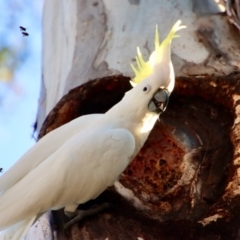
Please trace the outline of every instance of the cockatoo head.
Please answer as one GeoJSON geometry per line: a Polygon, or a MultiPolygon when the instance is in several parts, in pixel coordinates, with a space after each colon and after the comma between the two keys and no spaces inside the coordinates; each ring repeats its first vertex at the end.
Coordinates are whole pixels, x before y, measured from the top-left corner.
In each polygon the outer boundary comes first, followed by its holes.
{"type": "Polygon", "coordinates": [[[139,48],[137,48],[137,55],[136,59],[137,65],[136,69],[132,64],[132,68],[136,76],[132,79],[131,84],[135,88],[131,90],[138,92],[141,91],[144,97],[138,97],[139,101],[148,101],[148,110],[152,112],[160,113],[164,111],[168,103],[168,98],[173,90],[175,83],[175,77],[173,68],[171,60],[171,42],[173,38],[178,37],[175,33],[179,30],[186,27],[180,25],[182,21],[178,20],[174,25],[167,36],[160,45],[159,38],[158,29],[156,26],[155,41],[155,49],[150,56],[149,61],[145,62],[143,58],[139,48]]]}

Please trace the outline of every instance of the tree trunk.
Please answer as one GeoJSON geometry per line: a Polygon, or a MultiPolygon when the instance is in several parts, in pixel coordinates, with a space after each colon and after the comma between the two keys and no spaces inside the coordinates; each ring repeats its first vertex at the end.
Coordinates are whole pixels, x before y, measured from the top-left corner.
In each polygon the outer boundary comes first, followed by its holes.
{"type": "Polygon", "coordinates": [[[79,207],[84,208],[104,202],[110,202],[113,206],[109,209],[78,224],[74,225],[68,235],[63,231],[63,225],[66,219],[61,211],[53,212],[52,233],[58,239],[240,239],[238,218],[239,212],[239,203],[238,164],[239,124],[240,74],[234,72],[239,71],[239,35],[235,18],[238,12],[234,12],[234,6],[228,2],[227,14],[221,11],[215,1],[208,0],[200,1],[183,0],[161,1],[136,0],[122,1],[85,1],[81,0],[63,1],[45,1],[43,25],[43,85],[39,109],[38,130],[41,126],[40,137],[59,126],[81,115],[98,112],[104,112],[120,100],[126,91],[130,89],[129,78],[133,76],[130,66],[136,54],[136,46],[141,47],[146,60],[153,48],[155,23],[159,25],[160,36],[165,36],[175,21],[181,19],[188,29],[180,31],[180,38],[174,39],[172,49],[172,58],[176,75],[176,86],[167,110],[156,125],[144,147],[115,185],[107,190],[95,201],[79,207]]]}

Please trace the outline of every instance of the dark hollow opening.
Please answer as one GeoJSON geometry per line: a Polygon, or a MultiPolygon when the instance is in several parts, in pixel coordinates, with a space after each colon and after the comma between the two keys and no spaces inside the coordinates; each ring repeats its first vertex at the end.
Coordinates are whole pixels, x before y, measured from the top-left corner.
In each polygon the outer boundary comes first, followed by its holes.
{"type": "Polygon", "coordinates": [[[126,175],[122,179],[122,183],[133,190],[138,197],[147,205],[152,205],[161,217],[162,220],[179,219],[187,219],[191,220],[200,218],[204,216],[212,204],[216,203],[223,194],[226,186],[229,175],[229,166],[232,160],[233,154],[233,147],[230,138],[230,133],[233,122],[232,114],[224,107],[218,104],[205,100],[200,97],[191,97],[174,94],[171,98],[166,112],[161,115],[161,121],[157,123],[145,145],[129,167],[125,170],[126,175]],[[160,203],[169,203],[172,210],[166,212],[160,203]],[[131,172],[131,176],[127,176],[128,172],[131,172]],[[151,196],[146,199],[146,195],[151,196]]]}
{"type": "MultiPolygon", "coordinates": [[[[239,89],[238,76],[232,76],[217,78],[208,77],[204,78],[178,78],[166,112],[161,117],[161,121],[157,123],[145,145],[132,163],[121,176],[120,181],[125,187],[129,187],[140,200],[151,209],[149,213],[145,212],[147,219],[157,219],[166,224],[166,232],[171,235],[171,229],[178,220],[198,225],[195,229],[200,228],[196,220],[200,220],[207,215],[207,211],[218,202],[224,192],[228,181],[232,178],[234,170],[233,165],[233,148],[230,138],[231,128],[233,124],[234,114],[232,94],[239,89]]],[[[113,76],[89,82],[72,90],[64,97],[60,101],[49,115],[44,123],[40,133],[40,137],[57,127],[74,119],[84,114],[95,113],[103,113],[120,100],[126,91],[130,90],[129,77],[113,76]]],[[[129,208],[122,198],[117,198],[112,189],[108,191],[108,199],[113,200],[118,206],[113,213],[114,218],[123,218],[122,224],[127,223],[124,213],[124,207],[129,208]],[[121,209],[119,214],[116,209],[121,209]]],[[[181,229],[183,233],[189,231],[188,227],[181,229]]],[[[153,229],[158,232],[158,227],[153,229]]],[[[130,215],[134,220],[134,214],[130,215]]],[[[188,223],[183,226],[190,226],[188,223]]]]}

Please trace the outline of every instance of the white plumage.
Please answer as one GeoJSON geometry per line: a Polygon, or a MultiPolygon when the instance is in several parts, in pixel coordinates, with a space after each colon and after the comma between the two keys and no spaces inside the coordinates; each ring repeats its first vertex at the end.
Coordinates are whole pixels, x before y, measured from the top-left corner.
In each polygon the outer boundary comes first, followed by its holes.
{"type": "MultiPolygon", "coordinates": [[[[83,116],[51,132],[45,136],[18,161],[15,165],[0,178],[0,232],[0,240],[18,240],[24,237],[27,230],[40,215],[47,211],[63,208],[67,211],[74,212],[79,204],[95,198],[116,181],[120,175],[143,146],[161,111],[163,111],[167,103],[167,99],[159,100],[158,96],[165,96],[172,91],[174,84],[174,74],[170,57],[170,44],[175,32],[181,28],[179,21],[174,26],[159,52],[166,58],[160,58],[154,65],[148,76],[140,82],[138,77],[138,83],[133,89],[126,93],[123,99],[106,113],[83,116]],[[155,69],[165,69],[163,74],[155,69]],[[151,108],[148,107],[151,101],[151,108]],[[153,111],[152,106],[156,107],[153,111]]],[[[144,68],[139,70],[140,74],[144,68]]]]}

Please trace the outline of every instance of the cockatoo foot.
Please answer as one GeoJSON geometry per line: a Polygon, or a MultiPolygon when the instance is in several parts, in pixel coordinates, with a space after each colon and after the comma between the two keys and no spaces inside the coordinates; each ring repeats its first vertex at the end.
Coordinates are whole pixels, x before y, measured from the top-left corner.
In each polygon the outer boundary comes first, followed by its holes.
{"type": "Polygon", "coordinates": [[[70,229],[75,223],[77,223],[82,220],[86,217],[97,214],[103,210],[110,207],[112,205],[109,203],[103,203],[103,204],[95,208],[86,210],[77,210],[74,212],[69,212],[65,211],[65,214],[70,218],[72,218],[69,222],[65,224],[64,229],[66,231],[70,229]]]}

